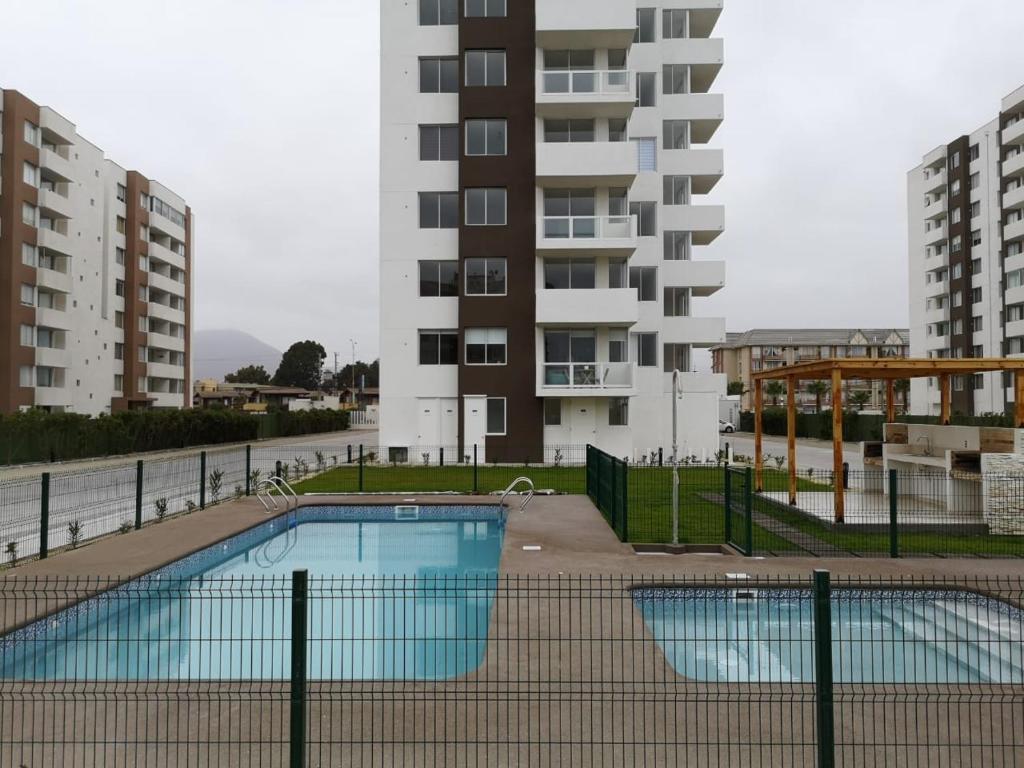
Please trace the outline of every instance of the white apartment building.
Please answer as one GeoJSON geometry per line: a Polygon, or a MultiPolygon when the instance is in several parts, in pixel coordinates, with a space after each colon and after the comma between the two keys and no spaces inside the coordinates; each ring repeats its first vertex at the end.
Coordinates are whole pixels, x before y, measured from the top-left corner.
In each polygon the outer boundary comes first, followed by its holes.
{"type": "MultiPolygon", "coordinates": [[[[1024,127],[1024,85],[1003,99],[999,116],[970,133],[931,150],[908,175],[910,341],[911,357],[956,358],[1012,356],[1024,353],[1024,127]]],[[[952,378],[951,410],[967,415],[1004,412],[1013,400],[1012,381],[1001,373],[987,373],[952,378]]],[[[940,409],[939,383],[933,379],[914,379],[911,383],[911,409],[913,413],[937,415],[940,409]]]]}
{"type": "Polygon", "coordinates": [[[190,405],[190,347],[193,228],[191,211],[182,198],[167,188],[107,159],[101,150],[81,137],[73,124],[49,107],[41,107],[13,89],[0,92],[0,292],[6,299],[0,307],[0,413],[35,407],[95,415],[139,407],[183,408],[190,405]]]}
{"type": "Polygon", "coordinates": [[[592,444],[624,457],[671,445],[672,370],[681,370],[678,443],[685,454],[709,455],[717,449],[718,398],[726,389],[725,375],[692,372],[692,351],[725,341],[724,319],[698,316],[699,299],[724,287],[725,263],[700,259],[700,250],[724,231],[724,207],[702,202],[724,173],[722,150],[706,147],[723,119],[723,97],[710,91],[723,62],[723,40],[711,37],[723,6],[718,0],[418,0],[382,2],[381,318],[381,445],[395,460],[416,459],[415,446],[447,446],[494,461],[551,460],[556,446],[592,444]]]}

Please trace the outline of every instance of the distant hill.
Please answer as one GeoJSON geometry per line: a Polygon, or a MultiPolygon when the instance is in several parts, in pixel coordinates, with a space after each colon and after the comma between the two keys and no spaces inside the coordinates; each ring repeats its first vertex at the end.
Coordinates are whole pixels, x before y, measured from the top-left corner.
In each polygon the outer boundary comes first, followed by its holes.
{"type": "Polygon", "coordinates": [[[221,381],[226,374],[232,373],[246,365],[262,365],[272,377],[279,364],[282,356],[280,351],[245,332],[231,329],[196,330],[192,336],[193,379],[213,378],[221,381]]]}

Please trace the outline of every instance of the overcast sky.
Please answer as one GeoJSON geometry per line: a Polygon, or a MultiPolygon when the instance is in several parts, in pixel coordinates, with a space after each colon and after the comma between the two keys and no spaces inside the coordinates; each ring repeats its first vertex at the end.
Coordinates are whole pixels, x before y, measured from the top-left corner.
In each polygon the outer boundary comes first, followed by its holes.
{"type": "MultiPolygon", "coordinates": [[[[195,326],[243,329],[282,349],[297,339],[314,338],[347,361],[355,338],[360,359],[377,355],[378,133],[378,3],[340,0],[2,0],[0,19],[0,88],[14,88],[64,114],[114,161],[160,181],[188,199],[197,218],[195,326]]],[[[728,0],[715,35],[725,38],[726,63],[714,89],[725,94],[726,119],[711,145],[725,149],[725,176],[705,202],[726,204],[726,233],[697,257],[727,260],[727,289],[694,305],[695,314],[725,316],[729,330],[777,326],[899,326],[907,323],[905,174],[929,149],[996,116],[1001,98],[1024,82],[1024,1],[1015,0],[728,0]]]]}

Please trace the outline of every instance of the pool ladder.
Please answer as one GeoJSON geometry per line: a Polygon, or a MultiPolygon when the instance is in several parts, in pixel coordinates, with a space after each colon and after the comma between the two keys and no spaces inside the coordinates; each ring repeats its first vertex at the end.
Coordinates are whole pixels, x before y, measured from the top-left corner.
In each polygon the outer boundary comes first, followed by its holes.
{"type": "Polygon", "coordinates": [[[526,483],[529,488],[524,500],[520,507],[520,512],[524,512],[534,495],[534,485],[531,479],[524,476],[520,476],[513,481],[502,493],[499,503],[499,507],[503,507],[506,497],[521,483],[526,483]]]}
{"type": "Polygon", "coordinates": [[[280,508],[272,492],[276,489],[279,496],[285,501],[285,511],[298,508],[298,497],[294,490],[286,480],[279,476],[273,476],[259,482],[256,487],[256,495],[267,513],[280,508]]]}

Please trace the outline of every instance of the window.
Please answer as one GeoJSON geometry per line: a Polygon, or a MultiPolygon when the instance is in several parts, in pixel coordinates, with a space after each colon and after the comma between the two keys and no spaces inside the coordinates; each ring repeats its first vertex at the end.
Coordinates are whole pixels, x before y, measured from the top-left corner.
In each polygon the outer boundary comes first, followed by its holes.
{"type": "Polygon", "coordinates": [[[951,252],[956,253],[960,251],[962,247],[962,237],[959,235],[957,235],[952,238],[951,243],[951,252]]]}
{"type": "Polygon", "coordinates": [[[625,119],[609,118],[608,122],[609,142],[621,142],[626,141],[627,135],[627,122],[625,119]]]}
{"type": "Polygon", "coordinates": [[[420,161],[458,161],[459,134],[457,125],[420,125],[419,130],[420,161]]]}
{"type": "Polygon", "coordinates": [[[458,262],[454,260],[437,261],[431,260],[419,261],[419,296],[424,297],[453,297],[458,296],[458,262]]]}
{"type": "Polygon", "coordinates": [[[629,207],[630,215],[636,216],[638,221],[637,228],[637,232],[639,236],[643,236],[652,237],[656,235],[656,202],[632,202],[629,207]]]}
{"type": "Polygon", "coordinates": [[[114,360],[123,360],[124,356],[124,343],[115,342],[114,347],[114,360]]]}
{"type": "Polygon", "coordinates": [[[690,301],[691,289],[687,287],[665,287],[663,291],[664,297],[664,315],[667,317],[687,317],[690,313],[690,301]]]}
{"type": "Polygon", "coordinates": [[[506,4],[506,0],[466,0],[465,5],[465,16],[469,18],[488,17],[486,18],[504,17],[507,15],[506,4]]]}
{"type": "Polygon", "coordinates": [[[137,347],[138,353],[138,362],[147,362],[147,347],[144,345],[140,345],[137,347]]]}
{"type": "Polygon", "coordinates": [[[690,345],[686,344],[664,344],[664,371],[668,373],[678,370],[682,372],[686,372],[690,370],[690,345]]]}
{"type": "Polygon", "coordinates": [[[977,144],[970,145],[968,154],[969,162],[976,160],[980,157],[979,145],[977,144]]]}
{"type": "Polygon", "coordinates": [[[663,149],[667,150],[682,149],[686,149],[690,147],[689,132],[689,121],[685,120],[665,120],[663,123],[663,149]]]}
{"type": "Polygon", "coordinates": [[[22,243],[22,264],[32,267],[35,267],[37,263],[37,250],[35,246],[27,243],[22,243]]]}
{"type": "Polygon", "coordinates": [[[20,345],[27,347],[31,347],[35,346],[35,330],[33,326],[24,324],[20,324],[20,345]]]}
{"type": "Polygon", "coordinates": [[[544,426],[560,426],[562,422],[561,418],[562,404],[561,400],[556,398],[548,398],[544,400],[544,426]]]}
{"type": "Polygon", "coordinates": [[[138,328],[139,332],[144,333],[148,333],[148,317],[144,316],[138,316],[138,328]]]}
{"type": "Polygon", "coordinates": [[[952,212],[952,224],[956,224],[960,223],[961,219],[961,207],[955,207],[952,212]]]}
{"type": "Polygon", "coordinates": [[[626,329],[616,328],[612,328],[608,330],[608,348],[609,354],[608,359],[610,363],[623,363],[628,362],[628,335],[626,329]]]}
{"type": "Polygon", "coordinates": [[[29,203],[23,203],[22,208],[22,218],[23,224],[34,227],[36,226],[36,207],[29,203]]]}
{"type": "Polygon", "coordinates": [[[140,254],[138,258],[139,258],[139,270],[143,272],[149,272],[149,261],[147,256],[140,254]]]}
{"type": "Polygon", "coordinates": [[[147,286],[141,284],[138,288],[138,295],[137,297],[139,301],[144,302],[148,301],[147,286]]]}
{"type": "Polygon", "coordinates": [[[149,231],[147,225],[140,225],[139,232],[139,239],[145,241],[149,241],[149,231]]]}
{"type": "Polygon", "coordinates": [[[656,73],[650,72],[638,72],[636,75],[636,96],[635,107],[652,107],[656,106],[656,73]]]}
{"type": "Polygon", "coordinates": [[[636,334],[637,346],[637,364],[642,367],[656,367],[658,363],[657,360],[657,333],[641,333],[636,334]]]}
{"type": "Polygon", "coordinates": [[[458,192],[420,192],[419,197],[419,211],[420,227],[429,229],[438,228],[444,229],[457,228],[458,224],[458,192]]]}
{"type": "Polygon", "coordinates": [[[615,217],[628,215],[628,192],[626,188],[609,188],[608,193],[609,216],[615,217]]]}
{"type": "Polygon", "coordinates": [[[23,182],[33,187],[39,187],[38,174],[38,167],[29,162],[25,161],[23,164],[23,182]]]}
{"type": "Polygon", "coordinates": [[[458,93],[458,59],[447,57],[425,57],[420,59],[420,93],[458,93]]]}
{"type": "Polygon", "coordinates": [[[962,264],[958,262],[953,265],[952,272],[952,279],[960,279],[962,276],[962,264]]]}
{"type": "Polygon", "coordinates": [[[650,43],[655,42],[656,28],[656,8],[638,8],[636,13],[637,25],[634,37],[634,43],[650,43]]]}
{"type": "Polygon", "coordinates": [[[978,332],[983,330],[983,316],[978,316],[972,317],[971,322],[971,332],[978,332]]]}
{"type": "Polygon", "coordinates": [[[688,10],[684,9],[667,9],[662,11],[663,25],[662,35],[664,39],[683,39],[687,37],[688,17],[688,10]]]}
{"type": "Polygon", "coordinates": [[[657,171],[657,163],[656,138],[637,138],[633,140],[637,143],[638,167],[638,171],[657,171]]]}
{"type": "Polygon", "coordinates": [[[40,366],[36,368],[36,386],[46,388],[54,387],[57,386],[53,368],[40,366]]]}
{"type": "Polygon", "coordinates": [[[980,274],[982,270],[981,259],[979,258],[975,258],[971,260],[970,271],[972,275],[976,274],[980,274]]]}
{"type": "Polygon", "coordinates": [[[594,259],[579,258],[568,260],[546,260],[544,264],[545,289],[595,289],[595,279],[596,265],[594,259]]]}
{"type": "Polygon", "coordinates": [[[454,331],[420,331],[419,336],[419,365],[458,365],[458,333],[454,331]]]}
{"type": "Polygon", "coordinates": [[[507,290],[506,275],[507,266],[505,258],[470,258],[465,260],[464,265],[466,276],[466,295],[505,295],[507,290]]]}
{"type": "Polygon", "coordinates": [[[19,386],[24,387],[30,387],[34,386],[34,375],[35,371],[33,366],[20,366],[19,371],[19,386]]]}
{"type": "Polygon", "coordinates": [[[595,142],[595,121],[591,119],[549,119],[544,121],[544,141],[550,143],[583,142],[595,142]]]}
{"type": "Polygon", "coordinates": [[[976,201],[970,204],[970,216],[972,219],[978,217],[980,214],[980,201],[976,201]]]}
{"type": "Polygon", "coordinates": [[[980,287],[976,287],[972,289],[971,296],[971,301],[975,304],[980,303],[983,299],[983,289],[980,287]]]}
{"type": "Polygon", "coordinates": [[[506,85],[505,50],[468,50],[465,54],[465,83],[466,87],[502,86],[506,85]]]}
{"type": "Polygon", "coordinates": [[[486,400],[486,435],[506,435],[506,398],[502,397],[488,397],[486,400]]]}
{"type": "Polygon", "coordinates": [[[976,172],[971,174],[969,178],[969,189],[973,190],[977,188],[980,184],[980,173],[976,172]]]}
{"type": "Polygon", "coordinates": [[[976,247],[981,245],[982,239],[981,234],[981,230],[975,230],[971,232],[971,241],[972,247],[976,247]]]}
{"type": "Polygon", "coordinates": [[[628,410],[629,398],[625,397],[614,397],[608,399],[609,407],[609,426],[628,426],[628,410]]]}
{"type": "Polygon", "coordinates": [[[667,64],[663,65],[662,76],[663,93],[667,95],[676,94],[684,94],[689,93],[689,66],[685,64],[667,64]]]}
{"type": "Polygon", "coordinates": [[[952,329],[953,335],[962,335],[963,331],[963,323],[962,319],[953,320],[952,329]]]}
{"type": "Polygon", "coordinates": [[[119,183],[116,186],[116,199],[121,202],[126,202],[127,196],[127,187],[119,183]]]}
{"type": "Polygon", "coordinates": [[[630,287],[637,289],[638,301],[656,301],[657,279],[657,267],[629,267],[629,277],[630,287]]]}
{"type": "Polygon", "coordinates": [[[954,179],[951,185],[951,196],[955,196],[960,193],[961,185],[959,177],[958,179],[954,179]]]}
{"type": "Polygon", "coordinates": [[[120,311],[115,311],[115,327],[119,329],[123,329],[124,325],[124,313],[120,311]]]}
{"type": "Polygon", "coordinates": [[[126,218],[118,216],[116,219],[116,231],[121,234],[126,234],[126,218]]]}
{"type": "Polygon", "coordinates": [[[466,121],[466,156],[502,156],[507,154],[507,121],[503,119],[474,119],[466,121]]]}
{"type": "Polygon", "coordinates": [[[115,282],[115,295],[120,297],[124,297],[125,293],[125,284],[123,280],[117,279],[115,282]]]}
{"type": "Polygon", "coordinates": [[[465,330],[466,360],[466,365],[505,365],[507,361],[507,330],[503,328],[469,328],[465,330]]]}
{"type": "Polygon", "coordinates": [[[115,391],[119,392],[123,392],[123,374],[114,374],[114,383],[113,387],[115,391]]]}
{"type": "Polygon", "coordinates": [[[143,393],[147,392],[147,377],[141,376],[137,378],[137,390],[139,393],[143,393]]]}
{"type": "Polygon", "coordinates": [[[123,266],[125,263],[125,249],[116,246],[115,251],[115,255],[116,263],[123,266]]]}
{"type": "Polygon", "coordinates": [[[664,195],[663,200],[663,205],[685,205],[689,203],[690,199],[690,176],[671,176],[667,175],[663,177],[663,191],[664,195]]]}
{"type": "Polygon", "coordinates": [[[500,226],[506,224],[506,188],[473,188],[466,190],[466,206],[465,223],[469,226],[500,226]]]}
{"type": "Polygon", "coordinates": [[[544,236],[551,238],[592,238],[596,236],[595,204],[594,189],[583,190],[545,190],[544,203],[544,236]]]}
{"type": "Polygon", "coordinates": [[[457,0],[419,0],[419,25],[424,26],[453,25],[458,23],[458,7],[457,0]]]}
{"type": "Polygon", "coordinates": [[[664,249],[663,256],[665,260],[689,260],[691,253],[691,233],[680,231],[666,231],[664,234],[664,249]]]}
{"type": "Polygon", "coordinates": [[[39,131],[38,126],[27,120],[24,123],[23,137],[25,142],[33,146],[38,147],[39,145],[39,131]]]}
{"type": "Polygon", "coordinates": [[[628,287],[628,277],[627,260],[624,258],[610,258],[608,266],[608,287],[611,289],[621,289],[628,287]]]}
{"type": "MultiPolygon", "coordinates": [[[[974,374],[972,377],[972,389],[979,390],[984,389],[984,374],[974,374]]],[[[983,355],[975,355],[979,357],[983,355]]]]}
{"type": "Polygon", "coordinates": [[[591,363],[596,362],[596,335],[592,329],[556,331],[550,330],[544,332],[544,357],[545,363],[591,363]]]}
{"type": "Polygon", "coordinates": [[[958,307],[962,306],[963,300],[963,295],[962,291],[957,291],[953,293],[952,300],[952,307],[958,307]]]}
{"type": "Polygon", "coordinates": [[[35,286],[33,285],[23,283],[21,286],[20,295],[20,303],[25,306],[34,306],[36,297],[35,294],[35,286]]]}
{"type": "Polygon", "coordinates": [[[950,160],[952,169],[958,168],[960,165],[960,155],[959,150],[952,155],[950,160]]]}

